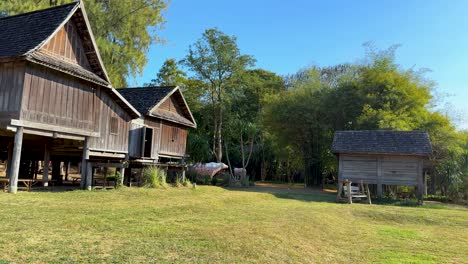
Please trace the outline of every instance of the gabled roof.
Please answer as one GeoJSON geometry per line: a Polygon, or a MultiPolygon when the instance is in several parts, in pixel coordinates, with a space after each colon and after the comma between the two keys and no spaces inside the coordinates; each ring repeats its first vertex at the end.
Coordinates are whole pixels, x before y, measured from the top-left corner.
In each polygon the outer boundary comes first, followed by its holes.
{"type": "Polygon", "coordinates": [[[332,146],[332,153],[347,153],[370,154],[384,154],[407,155],[414,155],[427,156],[432,154],[431,142],[426,131],[401,131],[379,130],[365,130],[363,131],[336,131],[335,134],[332,146]]]}
{"type": "Polygon", "coordinates": [[[22,14],[0,18],[0,60],[19,59],[25,59],[29,61],[55,70],[60,71],[105,87],[108,94],[134,118],[138,118],[140,114],[136,109],[111,86],[110,81],[101,58],[82,2],[78,1],[72,3],[50,8],[22,14]],[[82,37],[87,59],[92,69],[92,72],[78,65],[40,51],[45,44],[56,35],[59,30],[71,20],[77,25],[77,29],[82,37]]]}
{"type": "Polygon", "coordinates": [[[158,87],[142,87],[119,89],[118,90],[141,114],[159,118],[184,125],[195,128],[196,126],[196,122],[179,87],[177,86],[162,86],[158,87]],[[173,95],[177,96],[184,111],[185,111],[187,118],[171,112],[158,108],[165,100],[173,95]]]}
{"type": "Polygon", "coordinates": [[[0,18],[0,59],[7,59],[24,58],[35,63],[56,69],[60,66],[68,69],[68,73],[105,86],[110,86],[110,81],[97,48],[91,28],[85,10],[81,1],[55,7],[17,15],[0,18]],[[79,25],[78,30],[83,37],[86,56],[92,68],[93,72],[83,69],[79,69],[72,64],[54,57],[44,57],[39,51],[69,20],[73,20],[75,24],[79,25]]]}
{"type": "Polygon", "coordinates": [[[36,49],[55,32],[70,15],[74,11],[78,8],[79,3],[75,3],[68,4],[43,10],[11,16],[0,18],[0,58],[16,57],[25,55],[36,49]]]}

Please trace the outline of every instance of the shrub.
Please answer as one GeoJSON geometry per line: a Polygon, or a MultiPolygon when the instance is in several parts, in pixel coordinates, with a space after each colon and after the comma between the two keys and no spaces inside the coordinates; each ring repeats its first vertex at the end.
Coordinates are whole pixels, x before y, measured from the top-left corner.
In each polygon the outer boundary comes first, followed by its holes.
{"type": "Polygon", "coordinates": [[[211,184],[214,186],[216,186],[218,182],[218,180],[216,176],[211,179],[211,184]]]}
{"type": "Polygon", "coordinates": [[[115,178],[115,188],[119,188],[122,187],[122,177],[123,177],[119,171],[117,171],[114,178],[115,178]]]}
{"type": "Polygon", "coordinates": [[[145,168],[143,174],[143,182],[145,187],[154,188],[162,187],[166,187],[167,186],[166,179],[166,172],[162,169],[159,168],[155,166],[152,166],[145,168]]]}
{"type": "Polygon", "coordinates": [[[209,185],[211,181],[210,175],[204,175],[204,180],[203,184],[205,185],[209,185]]]}

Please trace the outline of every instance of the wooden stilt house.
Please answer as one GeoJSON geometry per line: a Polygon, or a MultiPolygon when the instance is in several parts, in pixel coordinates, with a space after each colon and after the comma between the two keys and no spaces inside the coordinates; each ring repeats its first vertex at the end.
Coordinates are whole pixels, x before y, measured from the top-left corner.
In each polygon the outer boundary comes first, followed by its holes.
{"type": "MultiPolygon", "coordinates": [[[[100,163],[108,163],[121,164],[128,156],[128,133],[131,124],[131,120],[140,116],[139,112],[131,105],[112,87],[95,42],[82,1],[28,13],[0,18],[0,150],[8,159],[9,192],[16,192],[18,179],[26,175],[19,175],[20,167],[33,161],[44,161],[43,185],[47,185],[49,179],[47,166],[52,159],[53,166],[61,161],[82,161],[82,186],[90,187],[92,183],[92,167],[100,163]]],[[[52,178],[56,177],[52,169],[52,178]]]]}
{"type": "MultiPolygon", "coordinates": [[[[183,160],[186,154],[186,145],[188,128],[196,128],[196,122],[182,93],[179,87],[173,86],[166,87],[150,87],[119,89],[119,92],[143,115],[138,119],[133,120],[131,125],[129,147],[130,169],[135,168],[140,168],[147,165],[155,165],[185,166],[183,160]]],[[[127,175],[131,175],[130,170],[127,175]]]]}
{"type": "Polygon", "coordinates": [[[339,131],[335,132],[332,150],[338,157],[339,161],[339,171],[338,175],[339,187],[342,186],[343,181],[349,180],[355,183],[373,184],[377,185],[377,193],[380,198],[382,195],[382,185],[417,186],[418,199],[422,202],[424,187],[424,181],[423,177],[424,171],[424,162],[432,153],[431,143],[427,132],[421,131],[399,131],[378,130],[374,131],[339,131]]]}

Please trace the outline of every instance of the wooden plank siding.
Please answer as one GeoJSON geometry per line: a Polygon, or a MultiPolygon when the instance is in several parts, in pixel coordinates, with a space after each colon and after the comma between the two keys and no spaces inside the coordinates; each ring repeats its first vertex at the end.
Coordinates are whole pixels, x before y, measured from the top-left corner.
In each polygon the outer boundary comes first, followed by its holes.
{"type": "Polygon", "coordinates": [[[180,157],[184,156],[186,151],[187,128],[181,126],[170,122],[162,121],[161,126],[161,133],[160,154],[165,155],[180,157]]]}
{"type": "Polygon", "coordinates": [[[95,120],[95,127],[99,127],[100,138],[90,137],[90,148],[93,149],[111,151],[121,151],[128,152],[128,138],[131,121],[130,115],[121,107],[115,103],[115,101],[105,92],[104,88],[98,87],[96,91],[96,97],[99,109],[98,116],[95,120]],[[111,121],[113,117],[117,122],[117,133],[112,133],[111,128],[111,121]]]}
{"type": "Polygon", "coordinates": [[[339,159],[340,168],[339,180],[342,181],[347,179],[354,182],[364,181],[365,183],[374,184],[380,183],[390,185],[417,185],[418,176],[423,176],[418,174],[420,169],[418,165],[423,158],[415,156],[404,156],[382,155],[354,155],[340,154],[339,159]],[[381,179],[377,178],[381,175],[381,179]]]}
{"type": "Polygon", "coordinates": [[[161,120],[153,118],[146,117],[144,121],[144,124],[148,127],[153,129],[152,147],[151,158],[158,159],[160,150],[161,132],[160,134],[161,126],[161,120]]]}
{"type": "Polygon", "coordinates": [[[190,117],[186,115],[182,109],[181,108],[174,95],[173,95],[167,99],[163,102],[161,104],[158,108],[159,109],[165,110],[170,112],[179,114],[179,115],[190,119],[190,117]]]}
{"type": "Polygon", "coordinates": [[[5,63],[1,63],[0,66],[0,121],[3,123],[7,122],[8,123],[10,119],[18,119],[20,115],[20,109],[23,89],[22,89],[24,81],[25,66],[25,62],[9,62],[5,63]]]}
{"type": "Polygon", "coordinates": [[[97,127],[92,114],[93,110],[97,107],[96,103],[93,99],[96,90],[88,83],[81,80],[44,67],[36,66],[29,64],[26,68],[23,97],[20,118],[24,120],[52,125],[74,128],[90,131],[97,131],[97,127]]]}
{"type": "Polygon", "coordinates": [[[42,47],[40,51],[58,56],[64,60],[72,63],[77,64],[86,69],[92,71],[85,53],[85,48],[83,47],[83,43],[78,33],[76,26],[72,20],[70,20],[58,31],[56,35],[52,38],[42,47]]]}

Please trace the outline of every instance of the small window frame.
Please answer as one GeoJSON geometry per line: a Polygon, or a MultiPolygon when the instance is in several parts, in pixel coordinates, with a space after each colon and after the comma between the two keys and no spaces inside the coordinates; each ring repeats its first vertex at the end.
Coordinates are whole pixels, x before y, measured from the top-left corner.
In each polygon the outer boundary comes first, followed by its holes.
{"type": "Polygon", "coordinates": [[[119,125],[118,118],[116,117],[110,117],[109,122],[109,130],[111,135],[118,135],[119,129],[119,125]]]}

